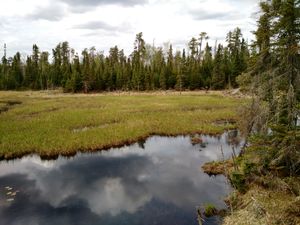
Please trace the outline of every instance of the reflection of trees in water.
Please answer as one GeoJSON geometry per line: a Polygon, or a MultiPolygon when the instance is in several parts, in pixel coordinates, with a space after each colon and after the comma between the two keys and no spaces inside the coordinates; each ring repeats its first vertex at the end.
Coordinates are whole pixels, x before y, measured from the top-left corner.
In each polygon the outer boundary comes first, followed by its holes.
{"type": "Polygon", "coordinates": [[[146,140],[140,140],[136,143],[138,143],[138,145],[141,149],[145,149],[145,144],[146,140]]]}
{"type": "Polygon", "coordinates": [[[229,130],[226,136],[226,143],[229,145],[233,145],[234,147],[238,147],[241,141],[239,134],[239,131],[237,130],[231,130],[230,132],[229,130]]]}

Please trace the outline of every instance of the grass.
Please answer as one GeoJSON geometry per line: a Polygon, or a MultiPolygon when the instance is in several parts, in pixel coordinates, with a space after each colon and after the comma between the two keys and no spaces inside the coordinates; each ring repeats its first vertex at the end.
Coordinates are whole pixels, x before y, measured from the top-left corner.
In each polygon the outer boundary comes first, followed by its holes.
{"type": "Polygon", "coordinates": [[[2,91],[0,95],[0,101],[3,107],[8,107],[7,111],[0,112],[0,157],[4,159],[19,157],[28,154],[35,153],[45,157],[55,157],[59,155],[72,155],[79,151],[92,151],[131,143],[154,134],[165,135],[174,135],[196,133],[216,134],[233,127],[231,123],[216,123],[216,121],[236,119],[235,109],[243,100],[221,95],[223,93],[215,92],[209,94],[202,92],[188,92],[181,95],[171,92],[135,94],[137,93],[130,93],[93,94],[89,95],[79,94],[75,95],[56,92],[8,92],[2,91]],[[23,104],[9,104],[9,102],[18,102],[23,104]]]}
{"type": "Polygon", "coordinates": [[[260,225],[264,224],[273,225],[296,225],[300,224],[300,198],[295,195],[285,191],[273,189],[263,188],[261,186],[253,185],[245,195],[238,194],[233,198],[236,198],[235,207],[233,213],[225,217],[223,225],[260,225]]]}
{"type": "MultiPolygon", "coordinates": [[[[259,152],[248,146],[242,156],[238,157],[235,161],[237,164],[236,168],[228,169],[231,182],[236,190],[229,196],[227,203],[233,207],[233,213],[227,215],[224,220],[224,225],[259,225],[263,224],[272,225],[296,225],[300,224],[300,178],[296,176],[284,176],[278,172],[262,170],[262,166],[259,157],[259,152]]],[[[219,165],[216,163],[212,163],[212,165],[219,165]]]]}
{"type": "Polygon", "coordinates": [[[225,173],[233,170],[234,165],[232,160],[227,160],[225,161],[214,161],[205,163],[202,167],[203,172],[211,176],[212,175],[219,175],[223,174],[223,175],[227,176],[229,175],[225,173]]]}
{"type": "Polygon", "coordinates": [[[214,205],[210,204],[206,204],[204,210],[204,214],[206,217],[210,217],[214,216],[218,214],[218,210],[217,209],[214,205]]]}

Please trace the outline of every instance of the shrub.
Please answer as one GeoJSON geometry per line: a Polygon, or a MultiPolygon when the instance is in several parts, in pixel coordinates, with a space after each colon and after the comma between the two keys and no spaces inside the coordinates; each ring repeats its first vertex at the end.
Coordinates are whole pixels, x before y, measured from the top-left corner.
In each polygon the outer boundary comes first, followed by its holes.
{"type": "Polygon", "coordinates": [[[218,211],[215,206],[211,204],[206,204],[208,205],[205,205],[204,215],[207,217],[211,217],[217,215],[218,213],[218,211]]]}

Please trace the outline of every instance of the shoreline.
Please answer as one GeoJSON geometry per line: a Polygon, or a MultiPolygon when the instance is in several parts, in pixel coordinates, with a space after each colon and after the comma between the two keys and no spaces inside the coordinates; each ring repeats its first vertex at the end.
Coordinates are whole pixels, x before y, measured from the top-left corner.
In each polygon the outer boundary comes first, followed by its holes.
{"type": "MultiPolygon", "coordinates": [[[[18,159],[20,159],[27,156],[35,155],[39,157],[43,160],[55,160],[61,156],[62,157],[73,157],[80,153],[95,153],[103,151],[106,151],[115,148],[119,148],[131,145],[139,142],[143,142],[147,140],[147,139],[155,136],[164,137],[175,137],[184,136],[201,135],[205,135],[209,136],[216,137],[225,133],[228,131],[237,129],[234,127],[226,129],[220,132],[198,132],[200,131],[193,132],[189,132],[172,134],[158,133],[154,133],[136,138],[130,139],[131,140],[120,141],[119,143],[109,144],[96,148],[79,149],[74,151],[66,152],[61,152],[57,154],[53,153],[49,154],[43,154],[45,153],[40,154],[39,151],[23,152],[19,154],[13,155],[0,155],[0,161],[4,160],[8,161],[18,159]]],[[[217,174],[213,174],[211,175],[215,175],[217,174]]]]}

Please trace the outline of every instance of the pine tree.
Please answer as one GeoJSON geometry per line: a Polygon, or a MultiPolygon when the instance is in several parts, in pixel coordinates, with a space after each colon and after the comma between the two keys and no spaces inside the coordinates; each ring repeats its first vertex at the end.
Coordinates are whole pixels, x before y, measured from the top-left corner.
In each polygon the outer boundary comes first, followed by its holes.
{"type": "Polygon", "coordinates": [[[223,46],[220,44],[219,43],[216,54],[214,61],[214,65],[212,75],[212,88],[215,89],[223,89],[225,86],[225,75],[223,63],[223,46]]]}
{"type": "Polygon", "coordinates": [[[61,84],[64,88],[66,83],[69,79],[71,79],[72,70],[71,69],[70,58],[71,50],[67,41],[66,41],[60,44],[60,46],[61,52],[60,50],[61,55],[60,59],[62,60],[61,65],[62,81],[61,84]]]}
{"type": "Polygon", "coordinates": [[[40,57],[39,66],[39,85],[41,89],[48,89],[49,75],[50,71],[49,58],[49,53],[47,52],[42,52],[40,57]]]}
{"type": "Polygon", "coordinates": [[[167,56],[166,76],[167,84],[167,89],[174,89],[176,82],[176,77],[174,73],[175,68],[174,67],[174,60],[173,49],[172,45],[170,45],[167,56]]]}
{"type": "Polygon", "coordinates": [[[19,52],[18,51],[14,57],[13,56],[12,69],[12,74],[15,84],[15,88],[20,88],[22,85],[24,77],[22,65],[21,58],[21,56],[19,52]]]}
{"type": "Polygon", "coordinates": [[[156,48],[158,49],[154,49],[154,54],[153,58],[152,67],[151,69],[154,77],[153,76],[154,82],[154,86],[157,88],[166,89],[166,85],[165,72],[165,62],[162,48],[156,48]]]}
{"type": "Polygon", "coordinates": [[[184,73],[183,64],[183,60],[181,56],[181,52],[179,51],[177,51],[175,55],[175,68],[176,82],[175,89],[181,92],[183,90],[184,86],[184,76],[183,71],[184,73]]]}
{"type": "Polygon", "coordinates": [[[26,60],[25,70],[25,74],[24,78],[23,85],[24,86],[28,88],[30,88],[32,83],[33,83],[33,75],[32,77],[33,72],[32,65],[32,61],[31,57],[28,56],[26,60]]]}
{"type": "Polygon", "coordinates": [[[82,52],[83,61],[82,62],[82,66],[83,84],[83,89],[84,93],[88,93],[91,89],[91,84],[92,82],[91,77],[90,60],[90,56],[87,49],[84,49],[82,52]]]}
{"type": "Polygon", "coordinates": [[[39,62],[40,52],[38,47],[35,43],[33,46],[32,52],[33,50],[32,54],[31,59],[32,57],[32,79],[31,88],[34,89],[41,89],[40,82],[38,82],[40,74],[39,73],[39,62]]]}
{"type": "Polygon", "coordinates": [[[61,67],[62,63],[61,52],[61,46],[62,45],[58,44],[55,49],[52,49],[53,61],[52,69],[51,74],[51,82],[53,87],[60,87],[62,82],[62,76],[63,78],[61,67]]]}
{"type": "Polygon", "coordinates": [[[143,38],[143,33],[141,32],[136,35],[136,38],[134,44],[134,51],[132,54],[132,62],[133,76],[132,80],[133,84],[133,87],[139,91],[144,89],[143,85],[144,83],[144,67],[146,52],[145,42],[143,38]]]}
{"type": "Polygon", "coordinates": [[[83,86],[83,80],[82,78],[80,65],[79,56],[76,54],[74,57],[73,61],[72,78],[72,83],[71,81],[72,87],[72,91],[74,92],[78,92],[82,90],[83,86]]]}
{"type": "Polygon", "coordinates": [[[198,43],[197,39],[193,37],[189,43],[190,56],[188,58],[189,77],[189,88],[192,90],[197,89],[200,85],[200,77],[198,60],[197,59],[199,50],[198,49],[198,43]]]}
{"type": "Polygon", "coordinates": [[[211,82],[213,67],[212,49],[207,42],[206,46],[203,59],[201,70],[201,76],[203,81],[202,81],[205,88],[210,88],[211,86],[211,82]]]}
{"type": "Polygon", "coordinates": [[[199,63],[202,59],[202,50],[203,42],[204,40],[208,40],[209,38],[206,32],[201,32],[199,36],[199,63]]]}

